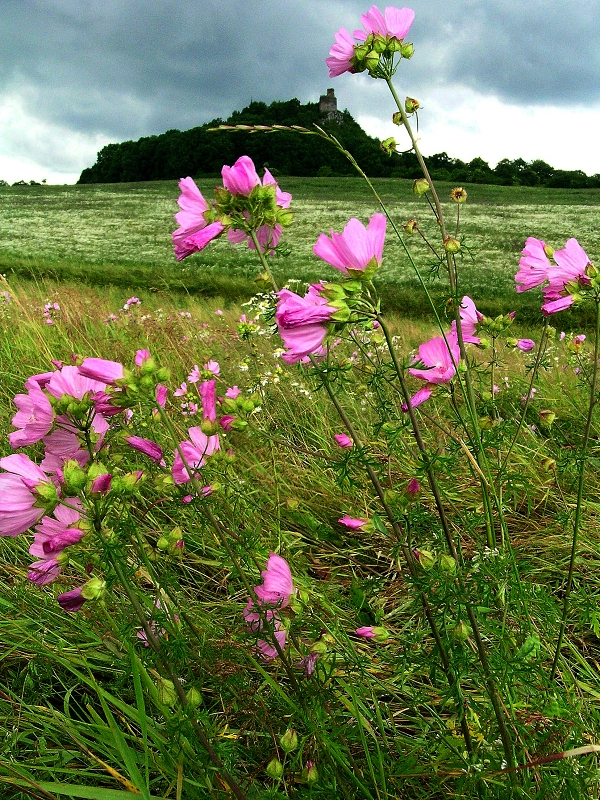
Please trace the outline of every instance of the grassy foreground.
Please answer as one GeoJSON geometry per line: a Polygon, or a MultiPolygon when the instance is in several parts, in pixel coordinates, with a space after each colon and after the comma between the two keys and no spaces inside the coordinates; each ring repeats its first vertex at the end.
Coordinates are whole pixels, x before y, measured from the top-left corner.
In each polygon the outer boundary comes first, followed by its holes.
{"type": "MultiPolygon", "coordinates": [[[[168,564],[168,595],[196,626],[195,660],[181,660],[191,644],[183,631],[170,631],[168,649],[184,677],[202,690],[197,716],[227,767],[240,775],[248,798],[410,798],[477,797],[577,798],[598,796],[598,772],[592,756],[530,768],[519,776],[519,793],[513,795],[499,768],[499,746],[469,653],[471,645],[456,638],[451,658],[462,677],[478,759],[469,766],[464,756],[458,729],[459,712],[450,694],[441,691],[428,632],[400,559],[399,543],[382,528],[367,536],[343,529],[336,520],[344,513],[359,517],[375,511],[364,478],[332,445],[340,424],[304,369],[276,367],[277,337],[256,336],[247,342],[235,336],[238,308],[216,315],[219,302],[186,300],[184,304],[150,294],[128,312],[121,311],[125,293],[72,286],[54,287],[61,306],[50,326],[42,316],[47,286],[37,290],[19,286],[2,314],[0,429],[11,431],[12,397],[31,373],[50,368],[50,359],[70,360],[72,352],[128,361],[136,348],[150,348],[172,371],[171,387],[177,387],[193,365],[217,358],[229,383],[261,392],[263,401],[247,433],[231,436],[240,490],[224,517],[242,539],[238,553],[249,573],[258,576],[247,552],[262,561],[270,549],[292,554],[294,580],[310,599],[296,620],[298,653],[327,634],[334,640],[321,671],[305,684],[300,695],[289,695],[283,668],[257,662],[240,614],[247,595],[206,525],[192,508],[184,513],[185,558],[168,564]],[[383,623],[392,637],[384,646],[348,638],[356,626],[383,623]],[[277,741],[289,727],[300,728],[301,749],[285,757],[277,741]],[[268,778],[264,769],[276,754],[286,763],[283,782],[268,778]],[[307,781],[306,760],[318,764],[319,780],[307,781]]],[[[26,581],[29,537],[0,540],[1,629],[0,722],[7,735],[0,753],[0,785],[7,800],[26,798],[230,798],[228,788],[192,755],[185,720],[152,698],[153,661],[136,636],[137,627],[123,596],[109,607],[65,615],[55,603],[55,587],[39,589],[26,581]]],[[[595,599],[600,593],[597,526],[600,492],[597,470],[590,473],[565,661],[555,688],[531,678],[552,652],[570,542],[564,526],[574,499],[576,465],[570,452],[579,442],[582,412],[572,352],[556,342],[538,384],[538,399],[518,444],[504,494],[513,549],[522,569],[522,586],[507,584],[501,556],[483,548],[479,499],[470,466],[457,445],[439,430],[432,435],[439,451],[438,478],[451,508],[463,555],[472,564],[469,581],[478,584],[485,635],[492,640],[509,627],[512,651],[493,662],[493,669],[514,687],[504,701],[513,707],[516,740],[524,742],[531,760],[600,740],[599,696],[600,620],[595,599]],[[518,618],[493,611],[497,589],[513,604],[519,596],[528,602],[537,639],[528,647],[518,618]],[[551,433],[533,424],[541,407],[551,407],[558,416],[551,433]]],[[[418,456],[399,441],[388,454],[372,426],[376,402],[368,362],[353,372],[343,397],[361,434],[388,465],[390,486],[403,486],[419,469],[418,456]]],[[[528,385],[523,359],[508,359],[499,403],[504,417],[517,416],[528,385]]],[[[425,492],[411,518],[415,543],[434,552],[440,548],[431,497],[425,492]]],[[[399,348],[409,353],[428,333],[427,329],[404,320],[392,328],[399,348]]],[[[442,571],[436,579],[445,624],[454,626],[452,582],[442,571]]],[[[122,523],[163,530],[175,521],[156,508],[122,523]]],[[[152,597],[151,576],[142,574],[141,584],[152,597]]],[[[437,419],[443,402],[424,412],[437,419]]],[[[0,454],[11,452],[3,435],[0,454]]],[[[180,416],[178,431],[190,422],[180,416]]]]}

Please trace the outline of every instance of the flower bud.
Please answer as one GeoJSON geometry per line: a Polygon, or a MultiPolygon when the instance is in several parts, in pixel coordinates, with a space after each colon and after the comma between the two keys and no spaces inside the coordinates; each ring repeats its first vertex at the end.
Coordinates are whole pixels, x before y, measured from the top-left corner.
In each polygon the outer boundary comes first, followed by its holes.
{"type": "Polygon", "coordinates": [[[468,625],[462,621],[460,621],[453,631],[453,636],[457,642],[463,642],[467,640],[470,635],[472,634],[472,630],[469,625],[468,625]]]}
{"type": "Polygon", "coordinates": [[[412,235],[419,227],[417,219],[409,219],[403,226],[404,230],[408,235],[412,235]]]}
{"type": "Polygon", "coordinates": [[[158,698],[160,703],[169,707],[173,707],[177,702],[177,695],[173,682],[160,676],[157,681],[157,686],[158,698]]]}
{"type": "Polygon", "coordinates": [[[87,600],[95,600],[100,599],[105,592],[106,588],[106,582],[99,578],[92,578],[81,587],[81,595],[87,600]]]}
{"type": "Polygon", "coordinates": [[[200,427],[203,433],[208,436],[211,436],[219,432],[220,427],[218,422],[212,421],[208,418],[204,418],[201,423],[200,427]]]}
{"type": "Polygon", "coordinates": [[[275,780],[280,780],[283,775],[284,769],[283,765],[278,758],[273,758],[268,764],[265,770],[268,776],[275,780]]]}
{"type": "Polygon", "coordinates": [[[297,749],[299,742],[297,732],[293,729],[288,729],[280,738],[280,743],[281,747],[285,753],[290,753],[297,749]]]}
{"type": "Polygon", "coordinates": [[[371,75],[379,66],[380,57],[378,53],[373,49],[370,53],[368,53],[363,62],[365,67],[371,75]]]}
{"type": "Polygon", "coordinates": [[[428,181],[424,178],[418,178],[413,183],[413,194],[420,196],[429,191],[430,186],[428,181]]]}
{"type": "Polygon", "coordinates": [[[318,771],[316,766],[313,762],[309,761],[303,771],[303,776],[305,781],[310,785],[317,783],[319,779],[318,771]]]}
{"type": "Polygon", "coordinates": [[[401,44],[400,51],[402,58],[410,59],[414,53],[414,45],[411,43],[401,44]]]}
{"type": "Polygon", "coordinates": [[[483,416],[478,419],[478,426],[480,430],[489,430],[493,428],[495,423],[493,419],[489,416],[483,416]]]}
{"type": "Polygon", "coordinates": [[[428,571],[435,565],[436,561],[436,556],[431,552],[427,550],[419,548],[414,550],[413,553],[416,559],[424,570],[428,571]]]}
{"type": "Polygon", "coordinates": [[[455,575],[457,566],[456,561],[453,557],[447,554],[441,554],[439,560],[440,565],[440,569],[450,575],[455,575]]]}
{"type": "Polygon", "coordinates": [[[73,460],[68,460],[63,467],[63,476],[65,491],[69,494],[76,494],[85,487],[87,480],[87,474],[82,470],[77,461],[73,460]]]}
{"type": "Polygon", "coordinates": [[[444,249],[449,253],[453,254],[457,253],[460,249],[461,245],[459,240],[453,237],[446,237],[443,242],[444,249]]]}
{"type": "Polygon", "coordinates": [[[404,124],[404,121],[402,113],[399,110],[392,115],[392,120],[393,124],[400,126],[404,124]]]}
{"type": "Polygon", "coordinates": [[[196,687],[191,687],[186,694],[188,708],[194,709],[201,705],[203,700],[202,694],[196,687]]]}
{"type": "Polygon", "coordinates": [[[542,460],[541,464],[541,468],[545,471],[553,471],[556,469],[557,463],[555,459],[547,457],[542,460]]]}
{"type": "Polygon", "coordinates": [[[547,409],[539,411],[539,422],[543,425],[549,427],[552,425],[556,418],[556,414],[550,410],[547,409]]]}
{"type": "Polygon", "coordinates": [[[420,107],[419,101],[413,98],[407,96],[405,100],[405,110],[407,114],[411,114],[416,112],[420,107]]]}

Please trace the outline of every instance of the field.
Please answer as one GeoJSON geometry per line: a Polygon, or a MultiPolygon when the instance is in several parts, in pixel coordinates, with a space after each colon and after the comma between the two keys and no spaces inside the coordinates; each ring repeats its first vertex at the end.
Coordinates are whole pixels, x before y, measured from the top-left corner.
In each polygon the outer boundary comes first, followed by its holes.
{"type": "MultiPolygon", "coordinates": [[[[388,227],[383,266],[375,279],[384,314],[368,288],[341,323],[325,361],[288,365],[265,297],[244,305],[256,291],[260,265],[249,249],[220,240],[177,264],[170,241],[178,192],[175,182],[128,185],[0,188],[0,457],[15,456],[6,436],[41,419],[81,438],[85,453],[63,458],[55,477],[68,510],[83,515],[81,535],[50,582],[32,580],[29,563],[40,556],[31,532],[53,511],[48,494],[10,506],[16,482],[9,459],[0,474],[0,530],[22,511],[37,517],[28,528],[0,537],[0,724],[0,796],[8,800],[78,798],[94,800],[350,798],[389,800],[596,798],[600,789],[600,612],[598,352],[595,305],[555,315],[543,328],[539,290],[515,295],[514,276],[526,237],[541,237],[558,248],[575,236],[593,259],[600,249],[597,215],[600,191],[467,186],[469,201],[459,209],[464,256],[456,261],[461,293],[470,294],[484,314],[518,312],[516,323],[504,318],[476,332],[491,343],[469,344],[457,372],[433,387],[430,399],[406,413],[401,404],[423,384],[407,371],[420,344],[440,332],[403,248],[388,227]],[[128,371],[103,379],[100,399],[71,384],[48,384],[31,417],[11,425],[25,380],[45,371],[66,375],[88,357],[124,364],[128,371]],[[193,463],[192,428],[198,438],[220,436],[220,448],[193,463]],[[286,559],[293,583],[266,576],[273,552],[286,559]],[[262,606],[252,587],[274,581],[283,596],[262,606]],[[56,601],[84,585],[87,593],[77,611],[56,601]],[[196,478],[178,483],[177,461],[196,464],[196,478]],[[91,426],[104,413],[109,424],[101,433],[91,426]]],[[[297,214],[272,267],[278,281],[340,280],[342,276],[311,253],[318,233],[341,229],[352,215],[365,222],[378,206],[360,179],[279,179],[297,214]]],[[[415,217],[438,247],[425,199],[413,196],[410,182],[381,180],[374,184],[398,226],[415,217]]],[[[454,319],[444,278],[431,275],[428,285],[446,333],[454,319]]],[[[37,463],[52,452],[46,432],[17,449],[37,463]]],[[[408,237],[407,248],[425,275],[432,267],[422,238],[408,237]]],[[[209,196],[217,179],[199,185],[209,196]]],[[[450,220],[458,206],[444,202],[450,220]]],[[[452,186],[437,187],[446,199],[452,186]]]]}
{"type": "MultiPolygon", "coordinates": [[[[247,299],[255,291],[252,282],[258,270],[250,252],[241,253],[224,241],[217,241],[208,249],[177,265],[173,257],[170,239],[178,192],[175,182],[86,186],[0,188],[0,268],[5,274],[80,280],[90,285],[124,286],[131,290],[150,289],[247,299]]],[[[514,275],[526,237],[536,236],[560,248],[569,237],[576,236],[593,252],[600,244],[597,218],[600,190],[559,190],[476,185],[468,186],[469,200],[462,210],[461,229],[468,252],[458,263],[464,292],[478,297],[490,313],[502,311],[496,300],[510,301],[513,308],[527,308],[528,319],[537,318],[537,302],[514,294],[514,275]]],[[[342,228],[351,215],[365,220],[378,208],[372,193],[360,178],[330,179],[280,178],[281,185],[293,194],[294,224],[284,242],[287,253],[276,260],[274,270],[279,279],[291,277],[309,281],[322,279],[322,271],[311,250],[319,233],[342,228]]],[[[428,311],[409,263],[393,234],[389,232],[384,265],[377,281],[386,284],[390,310],[402,314],[404,303],[414,314],[428,311]]],[[[374,185],[398,225],[417,217],[428,235],[435,237],[426,201],[413,196],[411,181],[374,180],[374,185]]],[[[415,236],[407,242],[422,266],[426,264],[423,242],[415,236]]],[[[201,190],[210,195],[218,178],[198,182],[201,190]]],[[[452,185],[439,184],[440,198],[448,198],[452,185]]],[[[452,216],[457,209],[448,201],[443,208],[452,216]]]]}

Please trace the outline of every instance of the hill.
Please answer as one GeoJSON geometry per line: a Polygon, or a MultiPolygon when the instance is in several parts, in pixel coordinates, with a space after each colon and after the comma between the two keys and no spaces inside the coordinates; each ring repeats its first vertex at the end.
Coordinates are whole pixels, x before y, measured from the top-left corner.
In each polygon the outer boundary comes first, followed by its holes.
{"type": "MultiPolygon", "coordinates": [[[[364,171],[372,177],[417,178],[421,173],[414,153],[396,153],[391,156],[382,151],[378,140],[369,136],[348,112],[327,111],[327,102],[302,104],[295,98],[288,101],[277,101],[269,104],[255,100],[241,111],[234,111],[228,119],[217,119],[188,131],[170,130],[162,134],[105,146],[98,154],[96,164],[82,171],[78,184],[112,183],[178,179],[184,176],[218,175],[223,164],[232,164],[243,154],[249,155],[258,166],[268,166],[273,173],[304,177],[328,177],[354,175],[353,167],[341,153],[318,137],[288,132],[257,133],[209,131],[219,125],[298,125],[309,128],[317,124],[334,134],[353,155],[364,171]]],[[[433,178],[452,182],[579,189],[600,187],[600,175],[588,176],[583,172],[557,170],[542,160],[527,161],[503,159],[493,169],[480,157],[467,163],[441,152],[426,159],[433,178]]]]}

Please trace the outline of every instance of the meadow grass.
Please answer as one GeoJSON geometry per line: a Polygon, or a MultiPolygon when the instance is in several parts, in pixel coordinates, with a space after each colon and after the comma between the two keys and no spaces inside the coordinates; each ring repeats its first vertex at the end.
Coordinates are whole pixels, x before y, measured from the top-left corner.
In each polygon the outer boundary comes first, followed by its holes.
{"type": "MultiPolygon", "coordinates": [[[[346,530],[336,522],[342,514],[370,516],[378,512],[358,462],[344,458],[332,443],[340,424],[305,368],[277,368],[278,339],[265,332],[246,341],[236,334],[239,307],[216,314],[221,302],[149,292],[127,312],[121,310],[127,296],[121,288],[105,289],[40,281],[11,284],[13,299],[2,311],[0,428],[11,430],[12,398],[27,377],[75,354],[131,361],[134,350],[147,347],[172,371],[171,388],[184,381],[191,367],[215,357],[222,365],[223,381],[261,394],[261,411],[252,416],[249,431],[228,438],[236,453],[233,474],[237,489],[220,508],[221,519],[237,533],[236,553],[254,583],[259,577],[250,555],[263,563],[270,549],[292,554],[294,582],[311,598],[292,625],[292,642],[299,654],[326,633],[334,639],[322,671],[295,696],[289,693],[283,668],[256,662],[241,614],[247,593],[204,519],[193,510],[132,509],[121,523],[133,538],[142,530],[150,542],[177,523],[184,529],[185,557],[174,561],[156,554],[138,576],[141,591],[153,598],[153,569],[158,569],[176,608],[193,622],[197,639],[173,628],[167,646],[180,675],[203,692],[197,716],[227,767],[241,777],[248,797],[344,797],[377,798],[510,797],[506,774],[485,772],[502,758],[469,644],[455,638],[451,655],[469,705],[469,726],[477,745],[477,762],[469,767],[458,731],[459,712],[432,659],[432,643],[396,540],[383,528],[366,536],[346,530]],[[284,783],[269,780],[263,772],[287,726],[300,728],[302,750],[287,757],[284,783]],[[384,623],[392,638],[383,646],[348,639],[358,626],[384,623]],[[302,765],[308,757],[318,763],[321,779],[313,786],[302,780],[302,765]],[[53,325],[44,324],[43,305],[49,297],[61,302],[53,325]]],[[[115,604],[66,615],[56,605],[54,588],[40,589],[27,583],[28,538],[0,539],[4,651],[0,659],[0,718],[7,735],[0,753],[3,797],[83,797],[117,800],[135,796],[184,798],[231,797],[205,761],[183,716],[156,698],[152,657],[135,637],[139,626],[117,586],[115,604]]],[[[508,632],[509,648],[493,654],[493,671],[511,687],[504,699],[513,709],[514,734],[533,758],[599,740],[598,694],[600,635],[597,522],[600,512],[598,472],[591,470],[586,490],[585,521],[576,568],[576,587],[560,684],[552,688],[534,671],[551,655],[570,544],[565,525],[574,501],[577,449],[581,435],[585,389],[573,371],[577,362],[565,343],[555,341],[537,383],[538,396],[515,448],[503,498],[522,583],[517,592],[498,554],[487,553],[478,484],[458,442],[444,433],[445,399],[432,400],[424,418],[442,423],[429,429],[428,444],[438,455],[436,471],[465,559],[470,562],[469,587],[476,593],[486,641],[495,642],[508,632]],[[515,610],[525,598],[540,642],[528,655],[524,645],[526,626],[515,610]],[[549,406],[558,414],[552,430],[540,428],[536,412],[549,406]],[[496,608],[498,593],[507,601],[504,614],[496,608]]],[[[422,467],[389,397],[378,395],[377,359],[359,361],[339,389],[353,421],[383,468],[388,488],[403,487],[422,467]],[[386,405],[395,433],[387,446],[375,423],[380,403],[386,405]]],[[[562,761],[553,766],[526,770],[517,797],[597,797],[598,773],[593,761],[562,761]]],[[[503,362],[498,410],[511,426],[528,388],[527,359],[512,352],[503,362]]],[[[426,491],[410,516],[414,544],[436,553],[442,546],[432,499],[426,491]]],[[[421,575],[422,587],[438,591],[441,617],[450,629],[457,621],[452,577],[436,570],[421,575]]],[[[398,348],[408,354],[434,330],[424,323],[401,318],[391,321],[398,348]]],[[[189,420],[174,413],[177,429],[183,437],[189,420]]],[[[486,433],[488,448],[500,447],[494,428],[486,433]]],[[[0,455],[11,452],[3,436],[0,455]]]]}
{"type": "MultiPolygon", "coordinates": [[[[93,285],[108,285],[229,298],[233,300],[248,299],[255,291],[256,264],[250,251],[230,245],[226,239],[216,240],[210,247],[178,264],[173,257],[170,241],[178,191],[175,181],[129,184],[0,188],[0,269],[5,275],[80,281],[93,285]]],[[[600,246],[597,219],[600,190],[555,190],[543,188],[466,185],[470,197],[461,214],[461,229],[465,246],[458,266],[464,293],[478,297],[484,313],[499,314],[509,302],[528,323],[539,318],[537,300],[526,296],[514,297],[514,276],[526,237],[537,236],[559,248],[571,235],[585,242],[590,253],[600,246]]],[[[294,224],[286,232],[280,254],[273,259],[273,271],[280,283],[291,277],[311,282],[323,278],[322,266],[311,251],[319,233],[342,229],[351,215],[365,220],[378,209],[374,196],[360,178],[290,178],[280,177],[281,186],[293,193],[294,224]]],[[[377,279],[388,309],[399,315],[407,307],[412,315],[426,316],[430,310],[401,246],[389,230],[383,267],[377,279]]],[[[416,217],[425,233],[435,240],[436,226],[427,222],[429,210],[425,199],[413,196],[411,180],[374,179],[374,184],[397,226],[416,217]]],[[[418,236],[407,237],[408,247],[425,275],[430,268],[426,246],[418,236]]],[[[199,188],[209,196],[219,179],[200,179],[199,188]]],[[[449,198],[451,184],[439,184],[440,198],[449,198]]],[[[456,205],[448,202],[443,207],[450,220],[456,212],[456,205]]],[[[436,286],[441,306],[447,292],[438,280],[436,286]]],[[[573,326],[586,321],[585,315],[575,312],[573,326]]]]}

